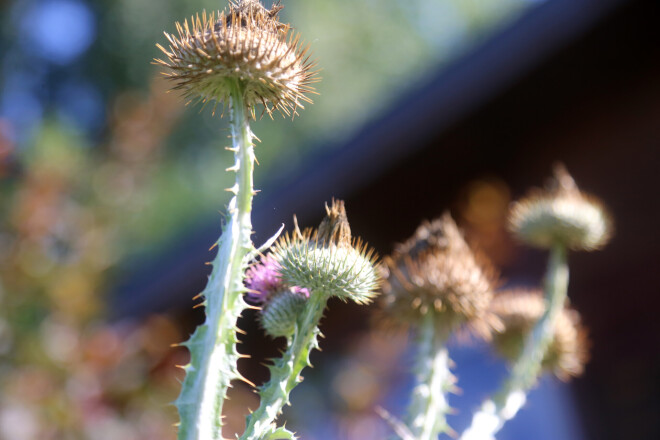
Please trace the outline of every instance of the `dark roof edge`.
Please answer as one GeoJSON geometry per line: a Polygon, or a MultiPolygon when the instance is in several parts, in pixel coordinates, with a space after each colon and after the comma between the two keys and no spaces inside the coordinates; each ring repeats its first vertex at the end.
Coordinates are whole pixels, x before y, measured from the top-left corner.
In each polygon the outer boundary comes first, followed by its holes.
{"type": "Polygon", "coordinates": [[[270,197],[277,197],[296,205],[302,200],[308,200],[311,192],[318,196],[319,192],[327,197],[338,193],[347,194],[351,188],[369,181],[403,157],[409,155],[423,145],[429,126],[437,134],[490,100],[563,47],[584,33],[616,7],[628,0],[549,0],[545,3],[530,8],[516,20],[452,63],[442,67],[429,83],[405,95],[392,106],[390,112],[366,125],[358,134],[339,149],[327,149],[331,152],[300,168],[305,171],[270,197]]]}

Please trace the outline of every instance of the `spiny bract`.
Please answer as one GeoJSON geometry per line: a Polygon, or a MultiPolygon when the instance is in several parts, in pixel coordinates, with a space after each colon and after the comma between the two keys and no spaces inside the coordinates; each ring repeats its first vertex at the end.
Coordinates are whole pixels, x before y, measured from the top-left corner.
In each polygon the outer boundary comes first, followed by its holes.
{"type": "Polygon", "coordinates": [[[290,290],[284,290],[273,295],[267,303],[263,305],[260,315],[260,322],[266,334],[272,337],[278,337],[282,336],[287,337],[291,336],[294,332],[297,319],[304,309],[307,298],[304,294],[290,290]]]}
{"type": "Polygon", "coordinates": [[[317,231],[308,230],[303,233],[298,231],[292,236],[288,235],[279,240],[274,253],[281,266],[281,276],[287,283],[307,288],[314,294],[325,294],[329,296],[336,296],[344,300],[350,299],[359,304],[369,303],[376,296],[380,281],[376,263],[376,254],[359,240],[352,240],[343,202],[333,200],[332,207],[326,207],[327,215],[317,231]]]}
{"type": "Polygon", "coordinates": [[[309,61],[308,48],[302,48],[299,36],[291,32],[289,26],[278,21],[278,13],[283,7],[276,3],[269,11],[257,0],[243,0],[237,3],[230,3],[228,12],[206,13],[192,17],[190,25],[186,19],[183,24],[176,23],[178,36],[164,33],[170,44],[168,49],[157,45],[166,56],[165,60],[155,59],[156,63],[168,68],[166,76],[177,85],[173,88],[183,90],[186,97],[206,102],[227,103],[233,87],[238,84],[243,91],[245,102],[250,107],[261,103],[270,115],[274,108],[286,115],[297,114],[297,108],[304,108],[302,102],[312,102],[305,94],[315,91],[311,84],[316,82],[313,62],[309,61]]]}

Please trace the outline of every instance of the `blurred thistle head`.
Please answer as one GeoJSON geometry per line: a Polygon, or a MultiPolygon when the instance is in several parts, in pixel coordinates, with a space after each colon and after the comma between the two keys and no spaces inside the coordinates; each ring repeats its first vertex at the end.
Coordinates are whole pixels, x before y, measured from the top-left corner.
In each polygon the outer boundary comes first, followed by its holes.
{"type": "Polygon", "coordinates": [[[601,248],[609,241],[612,231],[612,222],[611,217],[598,199],[581,192],[562,164],[554,167],[554,177],[545,190],[533,189],[526,197],[512,204],[509,216],[509,228],[521,241],[529,245],[542,248],[550,248],[556,245],[563,245],[573,250],[593,250],[601,248]]]}
{"type": "Polygon", "coordinates": [[[309,229],[302,232],[297,228],[293,235],[286,235],[279,240],[275,247],[274,253],[281,267],[282,277],[286,282],[307,288],[314,294],[323,294],[329,296],[336,296],[343,300],[352,300],[359,304],[369,303],[376,296],[380,281],[376,264],[376,253],[360,240],[352,239],[343,201],[333,200],[330,207],[326,206],[326,216],[316,231],[309,229]]]}
{"type": "Polygon", "coordinates": [[[255,263],[246,271],[245,284],[248,290],[246,297],[250,303],[261,306],[259,320],[266,333],[272,337],[289,336],[293,333],[296,320],[309,296],[309,290],[296,286],[287,285],[280,277],[280,265],[271,253],[262,257],[260,261],[255,263]]]}
{"type": "Polygon", "coordinates": [[[488,311],[497,277],[496,272],[488,260],[483,256],[470,248],[449,213],[431,222],[424,222],[409,240],[397,246],[394,252],[384,260],[384,317],[388,322],[407,324],[418,324],[429,312],[437,315],[436,324],[452,329],[465,323],[472,331],[481,337],[488,338],[492,329],[499,327],[499,321],[488,311]]]}
{"type": "Polygon", "coordinates": [[[217,101],[215,105],[228,102],[233,88],[240,87],[247,106],[251,108],[260,103],[270,115],[274,109],[285,115],[296,115],[298,108],[304,108],[303,103],[312,101],[304,94],[314,92],[312,85],[316,81],[314,67],[315,63],[309,61],[308,48],[302,47],[300,37],[292,33],[289,26],[279,21],[278,13],[283,7],[276,2],[269,11],[257,0],[241,0],[237,2],[230,2],[228,12],[206,13],[191,18],[191,24],[186,19],[183,24],[176,23],[178,36],[164,33],[170,44],[168,49],[157,45],[165,55],[165,60],[156,59],[155,63],[168,68],[166,76],[175,83],[174,89],[183,90],[185,96],[203,102],[217,101]]]}
{"type": "MultiPolygon", "coordinates": [[[[493,340],[495,348],[505,357],[513,361],[518,358],[523,349],[525,337],[532,329],[534,325],[542,316],[546,309],[546,303],[541,290],[533,290],[519,289],[498,293],[494,298],[491,304],[491,310],[500,318],[504,325],[504,331],[495,334],[493,340]]],[[[586,332],[581,325],[578,312],[566,306],[557,317],[554,327],[553,338],[541,364],[544,370],[553,372],[559,379],[566,381],[573,377],[581,376],[588,358],[588,345],[586,332]]]]}

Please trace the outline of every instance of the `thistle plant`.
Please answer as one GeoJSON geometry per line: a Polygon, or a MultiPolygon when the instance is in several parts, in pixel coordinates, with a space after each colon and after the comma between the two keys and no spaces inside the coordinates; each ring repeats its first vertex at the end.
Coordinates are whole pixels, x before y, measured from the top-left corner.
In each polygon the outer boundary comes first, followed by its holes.
{"type": "Polygon", "coordinates": [[[317,230],[295,231],[293,235],[286,235],[277,242],[272,251],[272,268],[279,266],[279,286],[295,286],[270,297],[263,306],[261,320],[266,332],[272,336],[287,336],[287,348],[279,359],[275,359],[270,367],[270,380],[259,388],[260,407],[248,416],[246,430],[240,438],[246,440],[292,438],[284,428],[275,426],[275,420],[289,400],[289,396],[294,387],[302,381],[301,372],[310,362],[309,356],[313,349],[318,348],[319,324],[329,298],[334,297],[362,304],[370,302],[376,295],[380,283],[374,252],[359,240],[352,240],[343,201],[333,201],[330,207],[326,206],[327,214],[317,230]]]}
{"type": "Polygon", "coordinates": [[[301,47],[300,38],[278,19],[279,4],[267,9],[256,0],[243,0],[229,3],[228,11],[198,15],[177,25],[177,35],[165,34],[170,47],[159,46],[166,58],[154,61],[167,69],[166,75],[189,100],[213,104],[228,110],[233,144],[228,149],[234,153],[234,165],[226,170],[236,173],[235,185],[228,190],[233,193],[222,234],[216,244],[217,252],[207,286],[201,294],[206,312],[206,320],[184,344],[190,351],[190,363],[184,367],[186,374],[179,397],[175,403],[181,418],[178,435],[179,440],[217,440],[222,438],[222,409],[231,380],[241,379],[236,364],[240,356],[236,349],[236,320],[247,305],[243,299],[246,288],[243,283],[246,266],[258,253],[250,238],[252,231],[251,215],[253,194],[254,145],[249,123],[255,114],[255,106],[261,105],[269,115],[275,110],[292,117],[310,99],[304,94],[314,91],[311,85],[316,79],[307,55],[307,49],[301,47]]]}
{"type": "MultiPolygon", "coordinates": [[[[513,418],[525,402],[527,393],[548,364],[554,363],[553,369],[564,379],[581,373],[584,360],[583,332],[577,328],[576,318],[570,318],[571,312],[566,312],[568,277],[567,250],[592,250],[602,248],[610,238],[612,227],[610,217],[597,199],[581,192],[564,167],[557,165],[554,176],[546,190],[533,190],[528,196],[512,205],[509,220],[510,229],[523,243],[551,251],[545,278],[544,295],[541,305],[533,296],[520,296],[514,300],[506,296],[500,300],[500,306],[507,301],[517,312],[498,313],[509,323],[510,334],[530,325],[536,317],[536,322],[525,336],[523,342],[516,351],[510,376],[499,391],[493,397],[486,400],[474,415],[471,426],[461,436],[461,440],[492,439],[507,421],[513,418]]],[[[501,339],[507,339],[505,331],[501,339]]]]}
{"type": "Polygon", "coordinates": [[[422,224],[411,239],[397,247],[394,253],[385,259],[386,269],[386,281],[384,285],[384,314],[387,320],[411,326],[417,337],[417,353],[414,369],[416,384],[412,391],[405,424],[397,429],[408,433],[404,437],[422,440],[436,439],[440,433],[453,433],[446,420],[446,416],[451,410],[448,400],[448,393],[455,388],[455,379],[450,370],[450,359],[446,344],[452,332],[467,327],[477,334],[487,338],[493,328],[499,328],[499,322],[489,309],[496,277],[495,271],[485,257],[474,253],[467,244],[453,219],[447,213],[433,222],[422,224]]]}

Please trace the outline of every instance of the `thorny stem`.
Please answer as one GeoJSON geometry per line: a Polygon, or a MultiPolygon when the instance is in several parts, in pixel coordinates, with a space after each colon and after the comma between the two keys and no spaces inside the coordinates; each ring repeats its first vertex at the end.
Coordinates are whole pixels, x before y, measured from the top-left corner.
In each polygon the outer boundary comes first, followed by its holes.
{"type": "Polygon", "coordinates": [[[542,362],[553,337],[554,324],[566,301],[569,273],[567,262],[567,252],[564,245],[555,245],[551,251],[546,276],[544,291],[547,304],[547,309],[525,340],[523,351],[513,366],[510,378],[505,383],[501,390],[491,399],[484,402],[480,410],[474,414],[471,426],[461,435],[461,440],[473,440],[492,439],[508,420],[513,419],[526,400],[526,393],[534,384],[541,372],[542,362]]]}
{"type": "Polygon", "coordinates": [[[418,348],[415,369],[417,383],[412,392],[411,399],[408,409],[408,426],[410,433],[415,440],[437,440],[439,434],[450,430],[445,417],[450,409],[447,396],[454,383],[454,378],[450,371],[450,359],[446,345],[450,332],[450,326],[446,326],[446,330],[442,330],[444,326],[438,326],[436,321],[437,317],[433,312],[427,312],[418,330],[418,348]]]}
{"type": "Polygon", "coordinates": [[[232,168],[236,173],[235,185],[230,189],[235,195],[229,203],[228,221],[218,242],[218,251],[213,263],[213,269],[204,292],[206,311],[206,320],[186,343],[191,355],[190,363],[185,367],[186,374],[180,395],[175,403],[179,411],[181,419],[178,436],[178,440],[220,440],[222,436],[222,408],[231,380],[240,378],[236,365],[239,355],[236,349],[236,320],[246,306],[242,298],[244,292],[243,279],[246,263],[254,249],[250,236],[252,231],[251,218],[253,191],[254,149],[249,123],[249,110],[244,103],[243,88],[240,83],[235,82],[232,89],[230,103],[231,127],[235,164],[232,168]]]}
{"type": "Polygon", "coordinates": [[[305,306],[302,314],[298,317],[293,335],[290,339],[287,349],[281,358],[274,360],[273,365],[269,367],[271,376],[269,381],[260,388],[260,407],[248,417],[246,429],[240,440],[261,440],[271,433],[276,429],[274,422],[285,405],[289,404],[289,396],[294,387],[304,379],[300,375],[304,367],[311,365],[309,358],[311,351],[318,346],[317,338],[320,333],[318,326],[321,319],[328,300],[328,295],[318,291],[312,293],[305,306]]]}

